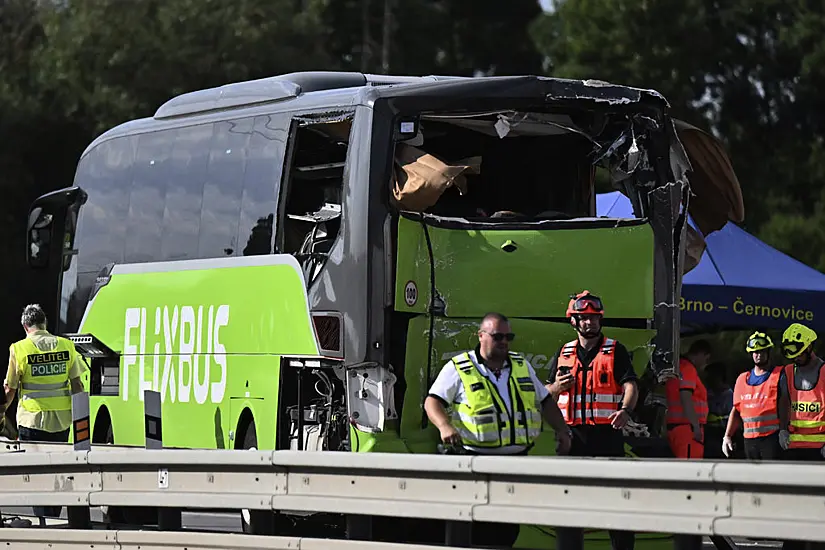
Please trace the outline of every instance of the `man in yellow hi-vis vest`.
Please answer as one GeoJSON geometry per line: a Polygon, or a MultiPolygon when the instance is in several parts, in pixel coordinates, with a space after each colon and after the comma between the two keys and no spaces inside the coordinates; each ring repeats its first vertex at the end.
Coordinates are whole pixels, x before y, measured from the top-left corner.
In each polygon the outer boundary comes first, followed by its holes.
{"type": "MultiPolygon", "coordinates": [[[[532,366],[522,354],[510,351],[509,346],[515,336],[506,317],[499,313],[489,313],[482,320],[478,333],[479,342],[474,350],[458,354],[445,364],[430,389],[424,405],[429,420],[439,430],[442,443],[461,448],[466,454],[485,455],[526,455],[541,431],[543,418],[553,428],[557,441],[557,454],[568,454],[571,444],[571,433],[556,402],[538,379],[532,366]]],[[[519,536],[519,525],[473,522],[472,543],[511,548],[519,536]]]]}
{"type": "MultiPolygon", "coordinates": [[[[88,368],[71,340],[50,334],[46,329],[47,319],[41,305],[34,304],[24,307],[21,323],[26,333],[26,338],[11,344],[8,369],[4,384],[5,393],[4,412],[12,402],[18,390],[20,394],[17,409],[18,436],[20,440],[55,442],[67,442],[72,421],[71,394],[83,391],[80,377],[88,368]]],[[[41,517],[59,515],[61,507],[50,507],[43,509],[35,508],[35,514],[41,517]]]]}

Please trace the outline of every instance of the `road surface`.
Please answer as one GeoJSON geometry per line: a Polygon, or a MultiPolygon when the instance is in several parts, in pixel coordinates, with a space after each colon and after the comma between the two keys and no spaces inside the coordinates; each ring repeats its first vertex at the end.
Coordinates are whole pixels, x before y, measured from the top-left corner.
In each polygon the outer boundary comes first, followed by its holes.
{"type": "MultiPolygon", "coordinates": [[[[242,533],[241,517],[239,513],[216,513],[182,512],[182,522],[184,530],[197,530],[242,533]]],[[[15,508],[5,506],[2,510],[3,519],[13,516],[30,519],[34,527],[38,527],[38,519],[34,517],[32,508],[23,507],[15,508]]],[[[739,548],[781,548],[781,542],[771,541],[754,541],[743,539],[734,539],[739,548]]],[[[47,524],[56,526],[66,523],[66,510],[64,507],[60,519],[48,519],[47,524]]],[[[99,508],[92,508],[90,513],[92,522],[103,522],[103,517],[99,508]]],[[[710,539],[706,538],[703,545],[707,548],[715,548],[710,539]]]]}

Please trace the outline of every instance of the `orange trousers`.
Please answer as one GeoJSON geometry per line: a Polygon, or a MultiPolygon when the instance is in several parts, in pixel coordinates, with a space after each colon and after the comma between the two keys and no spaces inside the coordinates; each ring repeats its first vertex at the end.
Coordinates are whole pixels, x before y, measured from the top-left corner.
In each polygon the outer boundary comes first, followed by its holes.
{"type": "MultiPolygon", "coordinates": [[[[693,436],[693,432],[692,427],[688,424],[677,425],[669,426],[667,431],[670,448],[673,454],[676,458],[689,459],[700,459],[704,457],[704,443],[696,441],[693,436]]],[[[704,425],[700,425],[702,433],[702,438],[704,441],[704,425]]]]}

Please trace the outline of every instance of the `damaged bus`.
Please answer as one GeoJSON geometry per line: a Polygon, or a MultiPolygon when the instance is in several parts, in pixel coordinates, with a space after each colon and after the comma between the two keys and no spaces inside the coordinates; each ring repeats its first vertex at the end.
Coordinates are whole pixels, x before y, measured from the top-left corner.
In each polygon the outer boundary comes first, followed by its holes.
{"type": "MultiPolygon", "coordinates": [[[[570,294],[586,288],[607,302],[606,332],[626,344],[640,373],[648,368],[660,378],[674,371],[678,354],[680,285],[684,267],[689,163],[663,97],[653,91],[605,83],[530,76],[477,78],[376,76],[357,73],[310,72],[289,74],[187,93],[170,99],[150,117],[121,124],[96,138],[81,155],[73,185],[37,198],[29,214],[27,256],[30,267],[53,270],[57,300],[50,330],[73,338],[92,366],[85,383],[90,394],[93,443],[144,445],[143,391],[161,393],[165,447],[414,453],[435,453],[439,434],[428,422],[422,406],[429,385],[449,356],[472,347],[480,317],[491,309],[506,314],[519,338],[515,345],[544,377],[547,359],[574,334],[563,314],[570,294]],[[632,200],[636,219],[596,218],[596,178],[608,181],[632,200]]],[[[538,438],[533,454],[553,454],[553,433],[538,438]]]]}

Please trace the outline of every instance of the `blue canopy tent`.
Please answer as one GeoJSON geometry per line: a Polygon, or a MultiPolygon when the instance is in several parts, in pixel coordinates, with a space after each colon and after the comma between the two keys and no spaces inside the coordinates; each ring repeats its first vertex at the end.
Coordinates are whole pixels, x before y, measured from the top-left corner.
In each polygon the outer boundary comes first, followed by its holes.
{"type": "MultiPolygon", "coordinates": [[[[729,221],[723,228],[705,237],[706,248],[698,265],[683,276],[682,301],[681,307],[683,331],[688,332],[724,329],[758,329],[783,331],[791,322],[801,322],[825,334],[825,275],[773,248],[729,221]]],[[[635,218],[630,201],[618,191],[597,194],[596,207],[598,217],[635,218]]],[[[689,217],[689,223],[696,229],[694,222],[689,217]]]]}

